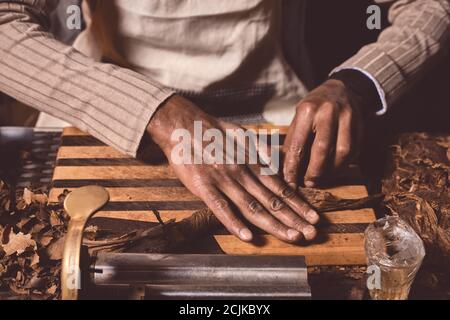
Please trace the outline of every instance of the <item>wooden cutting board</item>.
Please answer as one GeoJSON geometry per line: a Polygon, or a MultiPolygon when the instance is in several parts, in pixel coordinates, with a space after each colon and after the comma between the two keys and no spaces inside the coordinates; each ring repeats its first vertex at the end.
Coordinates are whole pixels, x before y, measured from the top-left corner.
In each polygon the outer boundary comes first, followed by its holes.
{"type": "MultiPolygon", "coordinates": [[[[87,185],[102,185],[108,189],[112,200],[104,209],[96,214],[95,218],[119,219],[146,222],[157,222],[151,208],[159,211],[163,220],[176,219],[183,219],[199,209],[204,208],[204,204],[184,187],[167,164],[150,165],[131,158],[102,143],[96,139],[74,128],[66,128],[63,133],[62,142],[57,155],[57,162],[53,178],[53,187],[50,194],[50,202],[58,202],[58,196],[66,189],[70,190],[87,185]]],[[[366,265],[364,250],[364,228],[376,218],[372,209],[323,213],[322,219],[328,222],[327,226],[319,230],[321,234],[320,240],[307,246],[286,244],[269,235],[262,235],[264,244],[250,244],[242,242],[233,236],[222,231],[213,236],[222,250],[229,254],[250,254],[305,255],[308,266],[321,265],[366,265]]],[[[360,183],[348,183],[328,190],[335,195],[344,198],[360,198],[368,195],[366,187],[360,183]]],[[[280,127],[280,134],[286,134],[286,128],[280,127]]],[[[361,180],[353,173],[356,182],[361,180]]]]}

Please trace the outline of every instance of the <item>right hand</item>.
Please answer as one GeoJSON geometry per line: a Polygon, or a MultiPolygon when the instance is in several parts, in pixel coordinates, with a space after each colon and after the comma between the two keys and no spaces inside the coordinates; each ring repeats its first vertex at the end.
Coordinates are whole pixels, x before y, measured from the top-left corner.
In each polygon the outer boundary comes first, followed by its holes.
{"type": "Polygon", "coordinates": [[[229,231],[243,241],[250,242],[253,238],[253,234],[245,224],[245,220],[283,241],[290,242],[297,242],[302,239],[311,240],[316,236],[316,229],[311,225],[318,222],[319,216],[306,202],[277,175],[261,175],[259,165],[233,164],[176,164],[171,161],[171,149],[179,142],[171,140],[172,132],[176,129],[185,129],[189,131],[193,140],[194,121],[202,121],[203,130],[213,128],[221,131],[225,137],[225,129],[235,129],[236,126],[216,119],[208,115],[186,99],[178,96],[174,96],[161,106],[150,122],[147,130],[153,139],[163,150],[177,176],[191,192],[197,196],[212,210],[215,215],[229,231]],[[242,216],[233,209],[238,209],[242,216]]]}

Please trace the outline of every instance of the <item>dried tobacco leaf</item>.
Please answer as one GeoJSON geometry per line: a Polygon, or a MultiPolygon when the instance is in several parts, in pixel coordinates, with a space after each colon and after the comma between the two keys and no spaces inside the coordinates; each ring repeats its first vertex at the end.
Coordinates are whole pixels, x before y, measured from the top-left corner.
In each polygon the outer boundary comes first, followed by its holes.
{"type": "MultiPolygon", "coordinates": [[[[6,296],[15,297],[19,295],[34,299],[51,299],[58,298],[60,294],[59,287],[60,261],[48,259],[45,247],[60,238],[65,231],[66,217],[63,212],[62,206],[47,206],[47,196],[41,192],[24,189],[23,193],[18,193],[16,201],[19,205],[13,216],[9,214],[4,205],[9,199],[9,193],[4,183],[0,181],[0,234],[2,243],[0,250],[0,270],[0,297],[5,297],[5,289],[9,290],[6,296]]],[[[53,258],[59,259],[58,254],[52,253],[53,258]]],[[[54,248],[50,251],[59,251],[54,248]]]]}
{"type": "Polygon", "coordinates": [[[38,243],[43,247],[47,247],[52,241],[54,236],[45,234],[38,238],[38,243]]]}
{"type": "Polygon", "coordinates": [[[33,257],[30,263],[30,267],[32,267],[36,265],[40,262],[40,258],[38,254],[36,252],[35,254],[34,252],[33,257]]]}
{"type": "Polygon", "coordinates": [[[46,292],[48,293],[46,294],[54,295],[56,292],[58,288],[59,287],[55,284],[54,284],[49,288],[48,288],[46,292]]]}
{"type": "Polygon", "coordinates": [[[31,247],[34,250],[38,249],[37,248],[36,242],[31,238],[31,234],[26,234],[26,235],[21,232],[17,233],[11,232],[9,235],[9,241],[1,246],[5,252],[6,256],[9,256],[15,254],[19,255],[23,253],[26,249],[31,247]]]}
{"type": "Polygon", "coordinates": [[[415,292],[419,299],[425,297],[424,291],[428,299],[431,293],[438,299],[450,297],[450,277],[448,271],[450,266],[450,137],[447,133],[443,135],[424,133],[404,133],[395,138],[382,182],[382,191],[387,195],[385,203],[388,208],[410,224],[423,240],[426,248],[426,256],[417,280],[418,286],[415,292]]]}
{"type": "Polygon", "coordinates": [[[50,244],[46,249],[46,251],[50,260],[61,260],[63,256],[64,242],[64,238],[60,238],[56,240],[50,243],[50,244]]]}
{"type": "Polygon", "coordinates": [[[51,212],[50,210],[50,223],[52,227],[59,226],[63,225],[64,223],[61,219],[57,212],[56,213],[53,209],[51,212]]]}
{"type": "Polygon", "coordinates": [[[47,195],[43,194],[36,194],[28,189],[26,188],[24,188],[23,195],[23,199],[28,206],[33,203],[36,202],[40,204],[44,205],[48,203],[48,199],[47,195]]]}
{"type": "Polygon", "coordinates": [[[25,287],[27,289],[41,289],[45,286],[46,282],[45,278],[41,277],[40,277],[36,274],[35,274],[28,283],[25,287]]]}
{"type": "Polygon", "coordinates": [[[23,197],[22,197],[26,204],[26,205],[30,205],[33,201],[34,195],[34,193],[29,190],[30,189],[24,188],[23,195],[23,197]]]}
{"type": "Polygon", "coordinates": [[[428,257],[435,256],[429,260],[440,260],[443,265],[450,266],[450,241],[446,240],[450,237],[450,162],[448,155],[450,144],[450,137],[420,133],[407,133],[399,136],[392,149],[393,151],[388,162],[388,169],[382,182],[383,192],[390,195],[386,199],[386,205],[394,212],[410,224],[421,237],[425,243],[428,257]]]}

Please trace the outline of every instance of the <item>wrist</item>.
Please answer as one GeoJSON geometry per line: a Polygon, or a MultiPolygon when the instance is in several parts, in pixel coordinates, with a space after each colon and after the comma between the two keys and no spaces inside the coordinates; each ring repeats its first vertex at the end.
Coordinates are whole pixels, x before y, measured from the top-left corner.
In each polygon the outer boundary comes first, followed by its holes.
{"type": "Polygon", "coordinates": [[[342,80],[338,79],[329,78],[323,82],[322,86],[324,86],[332,90],[331,92],[338,93],[344,92],[347,91],[347,88],[345,84],[342,80]]]}
{"type": "Polygon", "coordinates": [[[193,130],[195,120],[207,122],[209,118],[203,111],[190,101],[178,95],[175,95],[166,100],[157,110],[147,126],[147,132],[156,144],[166,153],[171,147],[171,141],[172,133],[177,129],[185,129],[190,131],[193,130]]]}
{"type": "Polygon", "coordinates": [[[172,122],[171,115],[173,115],[176,109],[180,110],[180,99],[184,99],[181,96],[174,95],[161,104],[153,116],[149,123],[147,127],[147,132],[155,143],[157,144],[164,150],[170,138],[170,132],[172,132],[174,126],[172,122]]]}
{"type": "Polygon", "coordinates": [[[369,117],[374,116],[382,104],[381,100],[376,87],[372,80],[360,71],[351,69],[343,69],[331,75],[330,79],[338,80],[342,82],[346,88],[351,104],[361,111],[365,117],[369,117]]]}

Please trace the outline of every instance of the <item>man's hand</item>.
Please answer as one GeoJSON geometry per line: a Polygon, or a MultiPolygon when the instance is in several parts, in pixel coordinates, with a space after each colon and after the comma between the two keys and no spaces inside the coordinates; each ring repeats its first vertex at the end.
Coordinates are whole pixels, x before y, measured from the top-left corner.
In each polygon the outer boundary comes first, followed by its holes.
{"type": "Polygon", "coordinates": [[[189,190],[205,202],[227,229],[243,241],[252,241],[253,235],[244,222],[247,221],[280,239],[287,242],[296,242],[303,238],[309,240],[315,237],[316,229],[311,225],[317,222],[319,218],[316,212],[309,207],[278,175],[261,175],[259,165],[229,164],[175,164],[171,159],[171,151],[178,141],[171,141],[171,135],[175,129],[186,129],[193,134],[194,121],[202,121],[203,128],[207,129],[212,128],[219,130],[225,135],[225,130],[236,126],[214,119],[185,99],[175,96],[168,100],[155,114],[148,127],[148,131],[153,139],[163,150],[176,174],[189,190]]]}
{"type": "Polygon", "coordinates": [[[294,189],[303,179],[305,186],[313,187],[319,184],[325,173],[341,168],[355,152],[362,136],[362,118],[357,107],[358,103],[351,98],[342,81],[336,80],[329,80],[314,90],[299,103],[294,120],[289,128],[283,149],[285,157],[283,171],[285,181],[294,189]],[[306,173],[301,177],[301,169],[302,165],[307,166],[306,173]],[[309,155],[309,164],[306,160],[309,155]]]}

